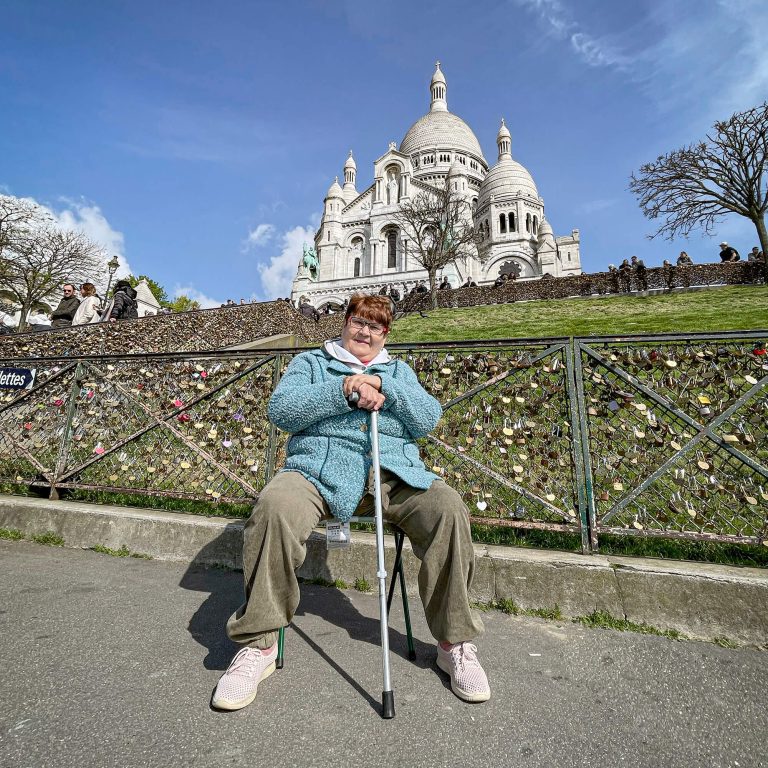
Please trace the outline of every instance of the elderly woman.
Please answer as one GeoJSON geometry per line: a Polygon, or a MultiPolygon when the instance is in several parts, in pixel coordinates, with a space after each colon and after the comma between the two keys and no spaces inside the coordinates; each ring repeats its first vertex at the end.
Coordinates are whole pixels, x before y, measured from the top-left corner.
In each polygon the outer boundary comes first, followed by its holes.
{"type": "Polygon", "coordinates": [[[96,294],[96,289],[94,284],[87,282],[82,284],[80,288],[81,300],[77,310],[72,321],[72,326],[99,322],[101,313],[100,299],[96,294]]]}
{"type": "Polygon", "coordinates": [[[245,527],[243,557],[246,601],[227,622],[229,638],[243,645],[218,683],[212,706],[230,711],[245,707],[255,699],[259,682],[274,672],[278,629],[289,624],[299,603],[299,589],[295,572],[306,556],[306,541],[322,517],[333,516],[347,522],[359,506],[367,504],[373,491],[367,411],[379,411],[380,453],[384,518],[404,530],[421,562],[418,583],[429,629],[437,641],[437,666],[450,676],[453,693],[467,702],[486,701],[490,696],[489,684],[470,641],[483,632],[482,623],[469,607],[468,592],[474,569],[474,552],[471,540],[468,510],[457,493],[423,466],[415,440],[433,430],[441,415],[441,405],[421,387],[412,369],[402,361],[392,359],[383,347],[393,319],[389,297],[354,295],[347,308],[341,338],[325,342],[323,348],[300,354],[293,360],[272,395],[268,408],[269,418],[279,428],[290,433],[285,466],[263,490],[245,527]],[[360,398],[353,407],[347,399],[356,391],[360,398]]]}

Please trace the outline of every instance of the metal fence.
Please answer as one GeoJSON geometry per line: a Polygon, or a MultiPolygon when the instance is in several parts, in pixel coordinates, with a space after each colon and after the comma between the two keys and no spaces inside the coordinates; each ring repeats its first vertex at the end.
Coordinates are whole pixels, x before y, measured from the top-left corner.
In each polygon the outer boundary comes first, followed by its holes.
{"type": "MultiPolygon", "coordinates": [[[[547,339],[392,346],[389,352],[411,364],[425,388],[443,402],[444,416],[434,433],[421,442],[425,463],[461,493],[476,523],[565,532],[580,535],[584,551],[595,551],[603,533],[768,544],[768,362],[763,333],[575,339],[547,339]]],[[[295,351],[270,353],[243,352],[5,361],[2,365],[37,368],[36,386],[25,392],[6,391],[0,399],[0,481],[8,486],[46,488],[54,499],[63,488],[250,504],[282,462],[286,438],[266,420],[267,399],[295,351]]]]}

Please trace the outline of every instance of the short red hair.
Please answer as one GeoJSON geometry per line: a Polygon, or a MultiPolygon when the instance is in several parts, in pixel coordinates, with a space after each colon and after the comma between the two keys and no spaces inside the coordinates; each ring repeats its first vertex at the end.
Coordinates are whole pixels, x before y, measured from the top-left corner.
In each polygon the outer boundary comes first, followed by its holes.
{"type": "Polygon", "coordinates": [[[392,302],[389,297],[381,295],[354,294],[351,298],[345,314],[345,324],[351,316],[356,316],[383,325],[390,330],[393,319],[392,302]]]}

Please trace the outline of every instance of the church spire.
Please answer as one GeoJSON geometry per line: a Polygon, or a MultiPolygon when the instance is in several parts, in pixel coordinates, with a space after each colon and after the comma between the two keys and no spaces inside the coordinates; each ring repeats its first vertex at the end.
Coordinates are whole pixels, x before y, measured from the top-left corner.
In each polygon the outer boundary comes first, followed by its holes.
{"type": "Polygon", "coordinates": [[[446,95],[447,95],[447,87],[444,75],[440,68],[440,62],[436,61],[436,69],[434,73],[430,85],[431,99],[430,112],[441,111],[448,111],[446,95]]]}
{"type": "Polygon", "coordinates": [[[511,157],[511,135],[507,127],[506,128],[504,117],[501,120],[501,125],[497,135],[498,159],[500,160],[504,157],[511,157]]]}

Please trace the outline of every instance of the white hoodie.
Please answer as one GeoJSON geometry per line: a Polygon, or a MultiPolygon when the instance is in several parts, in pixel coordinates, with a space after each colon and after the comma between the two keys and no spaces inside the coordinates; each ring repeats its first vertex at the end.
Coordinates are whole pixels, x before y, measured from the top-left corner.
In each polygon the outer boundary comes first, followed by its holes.
{"type": "Polygon", "coordinates": [[[363,373],[370,366],[380,363],[387,363],[391,359],[386,349],[382,348],[376,356],[366,364],[361,361],[342,346],[341,339],[337,339],[327,340],[324,344],[325,351],[332,357],[344,363],[357,373],[363,373]]]}

